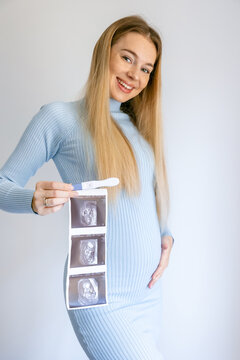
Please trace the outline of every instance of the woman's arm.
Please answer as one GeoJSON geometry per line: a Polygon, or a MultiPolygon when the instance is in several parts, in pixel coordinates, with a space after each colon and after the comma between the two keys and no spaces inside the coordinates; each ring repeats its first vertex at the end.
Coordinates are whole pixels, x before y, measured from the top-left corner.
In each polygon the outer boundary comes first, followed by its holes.
{"type": "Polygon", "coordinates": [[[152,275],[152,277],[148,285],[149,288],[153,288],[152,287],[159,279],[162,275],[164,271],[167,267],[169,263],[169,260],[171,251],[173,244],[174,239],[173,239],[172,235],[169,235],[165,234],[167,235],[162,235],[161,240],[161,255],[160,260],[158,266],[152,275]]]}
{"type": "Polygon", "coordinates": [[[13,152],[0,171],[0,209],[10,212],[17,213],[34,213],[32,206],[32,201],[35,190],[27,189],[23,189],[27,182],[45,162],[49,161],[57,152],[63,139],[67,132],[64,128],[64,121],[62,121],[64,114],[64,103],[60,102],[54,102],[42,106],[37,114],[34,116],[24,132],[18,144],[13,152]]]}
{"type": "Polygon", "coordinates": [[[161,238],[163,238],[165,236],[171,237],[172,245],[174,244],[174,239],[172,234],[168,227],[169,226],[165,226],[165,227],[162,232],[162,229],[161,232],[161,238]]]}

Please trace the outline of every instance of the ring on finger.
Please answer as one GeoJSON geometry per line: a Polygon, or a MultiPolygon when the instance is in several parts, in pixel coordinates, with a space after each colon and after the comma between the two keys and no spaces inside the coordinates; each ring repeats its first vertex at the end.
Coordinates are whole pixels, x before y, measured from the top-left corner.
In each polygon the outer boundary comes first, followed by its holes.
{"type": "Polygon", "coordinates": [[[47,200],[48,200],[45,196],[43,199],[43,203],[45,207],[48,207],[48,205],[47,200]]]}

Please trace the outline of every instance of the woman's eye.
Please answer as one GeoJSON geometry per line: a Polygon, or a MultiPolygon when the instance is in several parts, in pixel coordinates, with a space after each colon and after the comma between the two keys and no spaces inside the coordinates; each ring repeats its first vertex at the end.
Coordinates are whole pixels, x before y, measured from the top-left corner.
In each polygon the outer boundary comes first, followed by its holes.
{"type": "Polygon", "coordinates": [[[126,56],[122,56],[124,60],[125,59],[127,62],[131,62],[131,59],[130,58],[126,56]]]}
{"type": "Polygon", "coordinates": [[[143,71],[144,72],[147,74],[150,74],[150,71],[148,69],[144,68],[142,69],[143,71]]]}

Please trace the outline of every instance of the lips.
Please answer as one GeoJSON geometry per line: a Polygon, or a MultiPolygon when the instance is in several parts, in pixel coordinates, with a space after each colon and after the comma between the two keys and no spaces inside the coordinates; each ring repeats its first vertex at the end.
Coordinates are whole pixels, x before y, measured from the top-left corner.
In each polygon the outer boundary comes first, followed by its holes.
{"type": "Polygon", "coordinates": [[[134,88],[134,87],[121,79],[117,77],[117,83],[119,88],[125,93],[130,93],[134,88]]]}
{"type": "Polygon", "coordinates": [[[132,85],[128,83],[122,79],[118,77],[117,76],[117,80],[120,81],[126,85],[131,88],[133,88],[133,85],[132,85]]]}

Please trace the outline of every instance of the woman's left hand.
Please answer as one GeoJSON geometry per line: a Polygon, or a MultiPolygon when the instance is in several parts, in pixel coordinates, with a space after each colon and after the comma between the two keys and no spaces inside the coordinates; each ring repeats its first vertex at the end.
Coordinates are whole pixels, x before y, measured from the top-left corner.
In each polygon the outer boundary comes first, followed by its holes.
{"type": "Polygon", "coordinates": [[[166,235],[162,237],[161,242],[161,246],[162,250],[159,264],[157,268],[153,274],[152,273],[152,278],[148,285],[149,288],[151,288],[159,279],[163,273],[163,271],[167,268],[169,261],[170,254],[173,244],[173,238],[170,236],[169,236],[166,235]]]}

